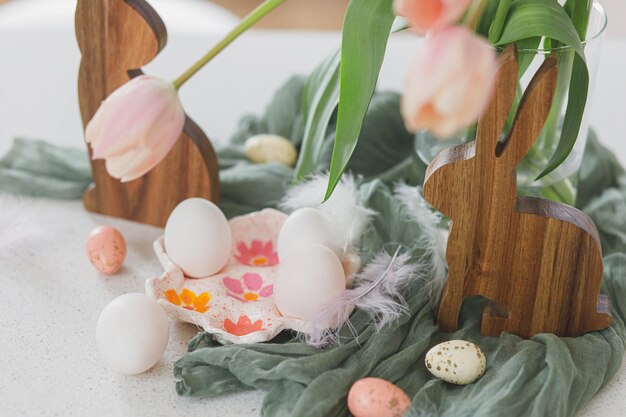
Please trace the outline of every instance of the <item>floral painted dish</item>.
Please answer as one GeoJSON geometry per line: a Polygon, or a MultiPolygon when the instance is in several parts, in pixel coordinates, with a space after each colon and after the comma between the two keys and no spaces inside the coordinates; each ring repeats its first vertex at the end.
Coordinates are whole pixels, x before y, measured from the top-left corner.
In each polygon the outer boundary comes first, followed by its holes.
{"type": "MultiPolygon", "coordinates": [[[[165,271],[161,276],[146,280],[146,293],[161,304],[170,317],[197,325],[215,336],[220,343],[254,343],[268,341],[285,329],[303,331],[306,323],[299,319],[282,316],[276,307],[273,297],[273,280],[278,264],[278,257],[276,251],[278,234],[288,215],[273,209],[264,210],[229,220],[233,240],[230,259],[225,267],[217,274],[204,278],[188,278],[168,257],[161,237],[154,242],[154,250],[165,271]]],[[[360,268],[360,259],[352,252],[343,263],[348,276],[360,268]]]]}

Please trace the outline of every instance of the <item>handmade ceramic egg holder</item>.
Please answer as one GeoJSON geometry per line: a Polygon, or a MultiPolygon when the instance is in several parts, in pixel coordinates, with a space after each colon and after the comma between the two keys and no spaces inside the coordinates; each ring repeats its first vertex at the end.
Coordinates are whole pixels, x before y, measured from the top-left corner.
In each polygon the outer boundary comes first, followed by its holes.
{"type": "MultiPolygon", "coordinates": [[[[278,263],[276,250],[278,235],[287,215],[273,208],[234,218],[229,221],[232,235],[231,256],[226,266],[217,274],[203,278],[187,278],[179,266],[171,261],[167,254],[162,237],[154,241],[154,250],[165,271],[161,276],[146,281],[146,293],[161,304],[170,317],[197,325],[213,335],[221,343],[254,343],[268,341],[284,330],[306,331],[307,322],[296,318],[282,316],[276,306],[273,296],[273,283],[278,263]]],[[[352,252],[343,263],[348,275],[357,268],[361,260],[352,252]]]]}

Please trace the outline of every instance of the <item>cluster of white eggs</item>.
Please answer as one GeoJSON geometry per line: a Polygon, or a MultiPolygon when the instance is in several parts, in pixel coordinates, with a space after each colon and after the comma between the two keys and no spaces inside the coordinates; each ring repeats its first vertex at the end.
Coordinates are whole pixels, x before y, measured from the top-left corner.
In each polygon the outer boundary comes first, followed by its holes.
{"type": "Polygon", "coordinates": [[[322,211],[311,208],[302,208],[291,214],[282,226],[278,239],[278,250],[279,264],[274,281],[274,300],[281,314],[302,319],[310,319],[328,303],[343,292],[346,286],[346,278],[342,262],[345,250],[345,238],[340,236],[332,222],[322,211]]]}
{"type": "MultiPolygon", "coordinates": [[[[281,228],[278,238],[277,247],[279,262],[274,281],[274,300],[282,315],[303,319],[311,317],[328,302],[345,290],[345,274],[342,262],[345,244],[332,222],[322,211],[312,208],[301,208],[290,215],[281,228]]],[[[224,215],[217,206],[206,200],[196,198],[183,201],[172,213],[165,227],[164,243],[167,253],[171,260],[181,268],[187,276],[197,278],[209,276],[221,270],[226,264],[230,256],[232,240],[229,224],[224,215]]]]}
{"type": "MultiPolygon", "coordinates": [[[[302,208],[291,214],[284,223],[279,234],[277,244],[279,262],[274,279],[274,300],[279,311],[286,316],[307,320],[346,289],[346,275],[342,264],[347,240],[338,233],[333,221],[319,209],[302,208]]],[[[166,348],[169,336],[168,321],[162,308],[157,302],[142,294],[125,294],[113,300],[101,313],[97,328],[97,342],[102,355],[114,370],[123,373],[132,374],[144,372],[158,362],[166,348]]],[[[168,256],[189,278],[202,278],[216,274],[227,265],[232,249],[232,237],[229,223],[222,211],[210,201],[199,198],[191,198],[180,203],[172,212],[166,224],[164,234],[164,246],[168,256]]]]}

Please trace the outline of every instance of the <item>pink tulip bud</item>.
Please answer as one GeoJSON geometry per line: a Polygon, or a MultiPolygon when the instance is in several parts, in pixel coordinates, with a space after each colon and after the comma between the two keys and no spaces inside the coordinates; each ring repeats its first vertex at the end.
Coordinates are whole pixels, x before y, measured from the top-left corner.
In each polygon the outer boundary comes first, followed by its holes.
{"type": "Polygon", "coordinates": [[[93,159],[104,159],[107,172],[113,177],[125,182],[131,181],[144,175],[157,165],[173,147],[181,133],[185,122],[185,114],[176,90],[172,83],[153,77],[142,75],[131,80],[117,89],[104,100],[86,128],[86,141],[91,144],[93,159]]]}
{"type": "Polygon", "coordinates": [[[449,137],[462,128],[469,126],[475,122],[489,102],[493,88],[497,66],[496,52],[487,41],[479,37],[463,27],[451,27],[432,33],[427,37],[418,54],[411,65],[406,81],[401,104],[401,110],[407,129],[413,132],[423,129],[428,129],[438,137],[443,138],[449,137]]]}
{"type": "Polygon", "coordinates": [[[394,10],[396,14],[406,17],[411,24],[413,29],[419,34],[424,34],[431,30],[441,29],[449,25],[457,22],[469,7],[471,0],[394,0],[394,10]]]}

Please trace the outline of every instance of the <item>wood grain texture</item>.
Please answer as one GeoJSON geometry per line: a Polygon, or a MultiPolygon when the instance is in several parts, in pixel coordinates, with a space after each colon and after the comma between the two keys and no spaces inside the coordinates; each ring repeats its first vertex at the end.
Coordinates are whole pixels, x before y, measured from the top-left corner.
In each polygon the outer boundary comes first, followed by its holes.
{"type": "Polygon", "coordinates": [[[476,141],[447,149],[438,154],[427,169],[424,185],[424,197],[437,209],[451,219],[451,229],[446,251],[449,273],[437,316],[439,327],[444,331],[455,331],[461,304],[466,297],[480,295],[488,300],[483,312],[481,333],[495,336],[504,331],[526,337],[545,332],[566,336],[574,336],[609,327],[611,319],[608,297],[599,295],[603,270],[599,236],[591,219],[575,208],[552,201],[516,196],[516,166],[527,154],[543,127],[551,106],[557,79],[557,61],[555,56],[549,57],[538,70],[523,97],[510,130],[503,140],[499,140],[515,96],[517,77],[517,50],[511,46],[501,54],[495,96],[479,122],[476,141]]]}
{"type": "MultiPolygon", "coordinates": [[[[79,100],[84,127],[89,122],[101,103],[110,93],[133,77],[142,74],[140,68],[150,62],[166,44],[166,29],[156,12],[144,0],[78,0],[76,12],[76,34],[82,57],[79,75],[79,100]]],[[[217,160],[209,140],[195,123],[187,116],[183,133],[166,158],[155,168],[142,178],[124,184],[108,175],[102,160],[92,161],[93,183],[84,196],[84,206],[90,211],[163,227],[172,210],[180,201],[192,197],[201,197],[215,201],[219,198],[219,184],[217,160]]]]}

